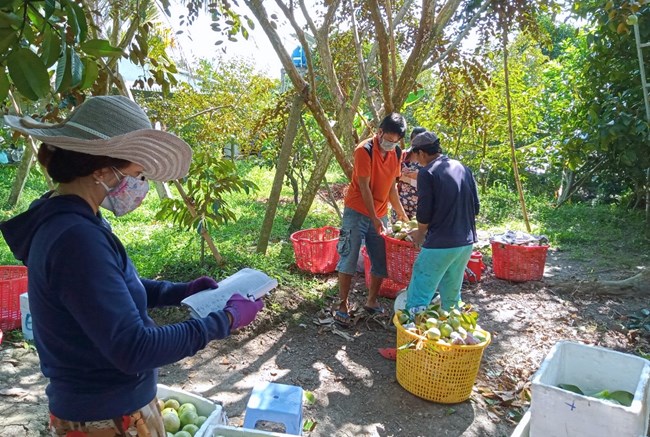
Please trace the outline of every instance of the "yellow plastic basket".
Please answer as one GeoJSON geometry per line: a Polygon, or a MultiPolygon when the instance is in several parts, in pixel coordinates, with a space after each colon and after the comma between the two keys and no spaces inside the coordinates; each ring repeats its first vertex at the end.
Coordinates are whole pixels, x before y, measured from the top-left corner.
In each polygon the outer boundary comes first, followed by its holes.
{"type": "Polygon", "coordinates": [[[397,339],[396,374],[399,384],[409,392],[421,398],[435,402],[449,404],[463,402],[470,397],[480,365],[484,349],[491,341],[491,336],[487,332],[487,340],[479,345],[441,345],[423,338],[403,328],[396,315],[393,320],[397,330],[397,339]],[[421,348],[398,349],[402,346],[415,340],[421,340],[421,348]]]}

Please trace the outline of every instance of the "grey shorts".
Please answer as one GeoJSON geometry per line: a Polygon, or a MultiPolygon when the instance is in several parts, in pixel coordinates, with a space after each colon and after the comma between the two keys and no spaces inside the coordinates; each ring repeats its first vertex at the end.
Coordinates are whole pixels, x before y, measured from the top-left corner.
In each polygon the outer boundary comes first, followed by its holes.
{"type": "MultiPolygon", "coordinates": [[[[356,272],[358,258],[362,242],[364,240],[371,263],[371,274],[375,276],[384,278],[387,277],[385,249],[385,243],[383,238],[375,229],[369,217],[354,210],[346,207],[343,213],[341,229],[337,249],[340,259],[335,269],[341,273],[352,275],[356,272]]],[[[387,227],[387,215],[380,219],[387,227]]]]}

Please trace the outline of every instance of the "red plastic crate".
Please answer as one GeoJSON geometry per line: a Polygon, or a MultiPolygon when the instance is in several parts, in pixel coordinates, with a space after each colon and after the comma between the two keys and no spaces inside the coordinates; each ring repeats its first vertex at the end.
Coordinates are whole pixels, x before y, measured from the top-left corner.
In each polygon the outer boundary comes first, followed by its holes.
{"type": "Polygon", "coordinates": [[[21,327],[20,299],[20,294],[27,292],[27,268],[23,266],[0,266],[0,330],[7,331],[21,327]]]}
{"type": "MultiPolygon", "coordinates": [[[[382,283],[378,292],[379,296],[385,297],[393,299],[397,297],[398,292],[406,288],[407,288],[408,284],[399,283],[389,278],[385,278],[382,283]]],[[[370,259],[367,253],[366,247],[363,247],[361,251],[363,256],[364,268],[365,282],[368,289],[370,286],[370,282],[371,278],[370,274],[371,268],[371,264],[370,259]]]]}
{"type": "Polygon", "coordinates": [[[548,246],[528,246],[510,245],[498,242],[491,242],[492,258],[494,275],[498,278],[516,282],[521,282],[535,280],[541,280],[543,276],[548,246]]]}
{"type": "Polygon", "coordinates": [[[407,285],[410,281],[414,262],[418,255],[420,250],[414,243],[397,239],[384,235],[386,250],[386,258],[388,277],[392,280],[407,285]]]}
{"type": "Polygon", "coordinates": [[[339,260],[339,255],[337,251],[337,247],[339,236],[339,229],[331,226],[326,227],[302,230],[295,232],[290,236],[293,246],[297,265],[299,269],[313,273],[330,273],[334,271],[339,260]]]}

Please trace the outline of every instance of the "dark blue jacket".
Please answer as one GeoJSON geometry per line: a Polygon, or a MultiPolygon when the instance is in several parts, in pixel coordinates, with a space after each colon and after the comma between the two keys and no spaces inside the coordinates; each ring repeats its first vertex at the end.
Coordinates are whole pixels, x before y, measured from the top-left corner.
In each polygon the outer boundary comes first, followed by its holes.
{"type": "Polygon", "coordinates": [[[417,179],[418,197],[418,203],[416,217],[419,223],[428,224],[428,231],[422,247],[427,248],[453,248],[474,244],[477,240],[475,217],[479,214],[480,205],[475,182],[471,171],[457,160],[450,159],[444,154],[419,171],[417,179]]]}
{"type": "Polygon", "coordinates": [[[40,199],[34,202],[28,211],[0,225],[0,229],[14,255],[28,267],[28,292],[35,341],[44,375],[50,379],[47,389],[50,411],[61,419],[75,421],[105,420],[128,414],[146,405],[156,396],[157,368],[195,354],[210,341],[229,335],[229,319],[222,310],[204,318],[158,327],[147,314],[147,308],[166,305],[179,305],[188,284],[140,279],[123,246],[104,220],[80,197],[68,195],[40,199]]]}

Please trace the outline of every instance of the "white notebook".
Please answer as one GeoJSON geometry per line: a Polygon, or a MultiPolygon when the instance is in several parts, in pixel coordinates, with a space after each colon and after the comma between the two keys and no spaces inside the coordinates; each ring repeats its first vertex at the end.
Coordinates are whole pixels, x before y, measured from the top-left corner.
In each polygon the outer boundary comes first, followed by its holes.
{"type": "Polygon", "coordinates": [[[252,300],[259,299],[278,286],[278,282],[261,271],[249,268],[245,268],[219,282],[219,288],[204,290],[184,299],[181,303],[189,308],[192,317],[196,318],[201,317],[205,317],[211,312],[223,309],[232,295],[237,293],[252,300]]]}

